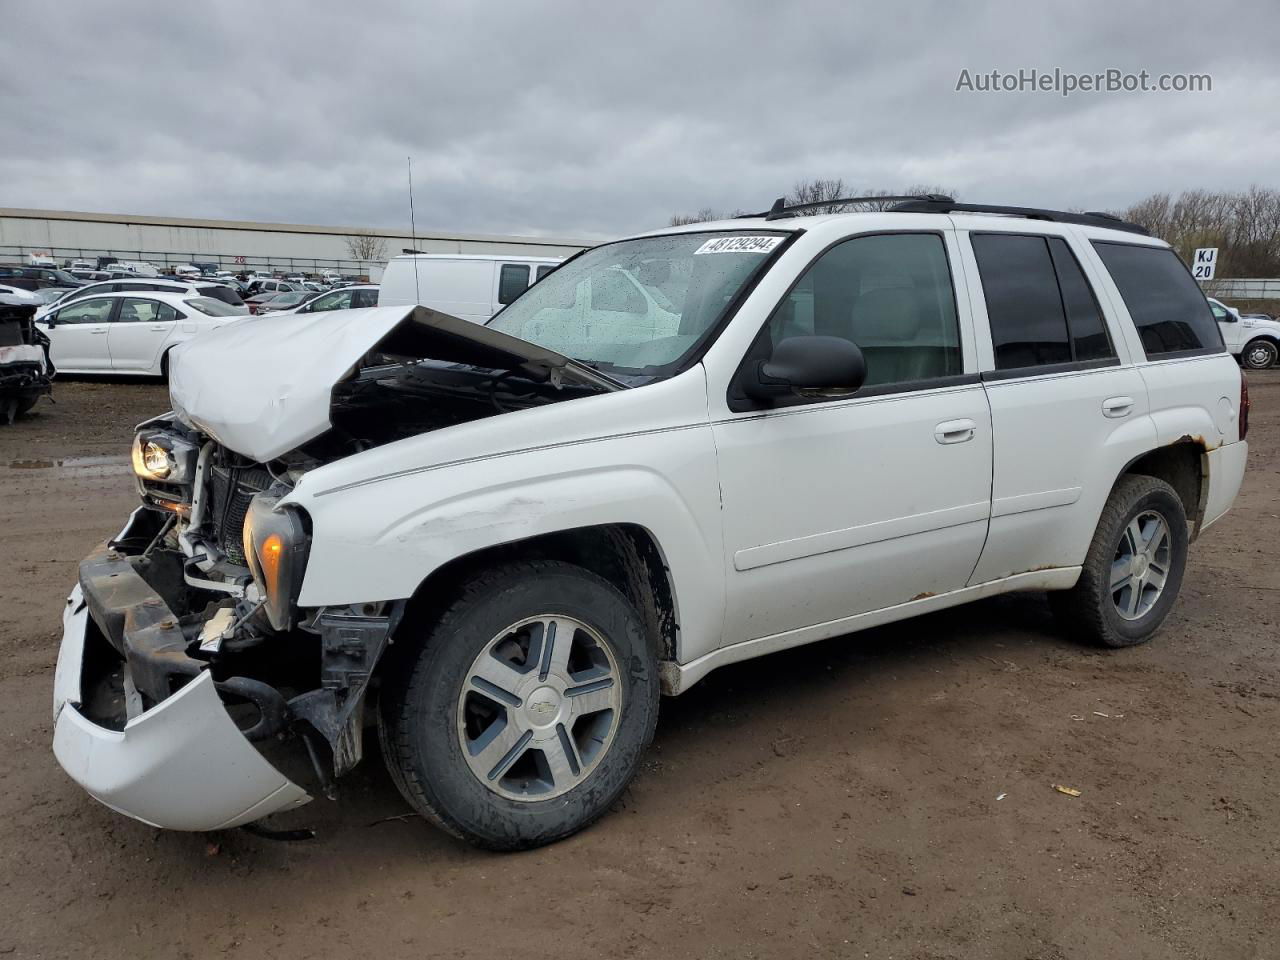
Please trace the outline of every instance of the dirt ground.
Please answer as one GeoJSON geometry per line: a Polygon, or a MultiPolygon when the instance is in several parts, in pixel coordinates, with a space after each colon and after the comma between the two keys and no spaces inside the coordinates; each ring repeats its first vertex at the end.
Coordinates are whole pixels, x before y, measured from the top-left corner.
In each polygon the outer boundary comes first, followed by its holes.
{"type": "Polygon", "coordinates": [[[60,381],[56,404],[0,433],[0,955],[28,958],[586,957],[1163,958],[1260,958],[1280,955],[1280,630],[1280,370],[1250,376],[1254,401],[1250,469],[1236,509],[1193,547],[1181,599],[1156,642],[1111,653],[1077,647],[1060,634],[1041,594],[1007,597],[726,668],[664,707],[657,738],[643,772],[612,813],[587,832],[549,848],[517,855],[482,854],[409,817],[375,751],[345,786],[341,804],[318,799],[277,824],[316,828],[312,842],[270,842],[237,830],[218,835],[162,833],[99,807],[62,773],[50,752],[50,700],[61,607],[80,557],[119,526],[135,499],[123,454],[134,423],[167,407],[162,386],[60,381]],[[1079,788],[1078,799],[1053,791],[1053,783],[1079,788]]]}

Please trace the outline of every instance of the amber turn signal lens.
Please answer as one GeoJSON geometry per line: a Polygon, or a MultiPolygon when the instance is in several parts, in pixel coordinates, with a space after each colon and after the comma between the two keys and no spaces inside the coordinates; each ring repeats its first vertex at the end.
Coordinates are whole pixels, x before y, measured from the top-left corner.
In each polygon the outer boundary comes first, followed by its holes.
{"type": "Polygon", "coordinates": [[[272,533],[263,542],[259,550],[259,558],[269,594],[274,594],[278,590],[280,565],[283,554],[284,545],[282,537],[276,533],[272,533]]]}

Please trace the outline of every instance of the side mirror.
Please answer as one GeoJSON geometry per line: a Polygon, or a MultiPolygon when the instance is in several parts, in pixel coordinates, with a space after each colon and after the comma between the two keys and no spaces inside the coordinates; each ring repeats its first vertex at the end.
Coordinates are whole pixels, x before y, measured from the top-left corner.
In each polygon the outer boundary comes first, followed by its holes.
{"type": "Polygon", "coordinates": [[[852,392],[862,386],[866,377],[866,364],[861,350],[854,344],[842,338],[825,336],[800,336],[785,339],[778,343],[769,359],[761,362],[744,387],[748,396],[759,401],[769,401],[803,390],[824,390],[852,392]]]}

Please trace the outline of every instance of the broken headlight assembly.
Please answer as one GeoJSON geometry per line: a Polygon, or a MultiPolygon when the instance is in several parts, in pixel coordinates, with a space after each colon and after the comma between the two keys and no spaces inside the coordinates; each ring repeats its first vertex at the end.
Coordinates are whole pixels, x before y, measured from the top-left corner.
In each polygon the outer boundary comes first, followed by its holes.
{"type": "Polygon", "coordinates": [[[290,506],[277,507],[279,498],[263,493],[255,496],[249,505],[243,528],[243,549],[255,582],[263,596],[263,609],[272,628],[278,631],[288,630],[292,624],[294,609],[301,585],[310,543],[309,524],[303,512],[290,506]]]}
{"type": "Polygon", "coordinates": [[[162,430],[142,429],[135,434],[132,447],[132,463],[135,474],[142,479],[171,484],[189,484],[193,481],[199,450],[195,444],[162,430]]]}

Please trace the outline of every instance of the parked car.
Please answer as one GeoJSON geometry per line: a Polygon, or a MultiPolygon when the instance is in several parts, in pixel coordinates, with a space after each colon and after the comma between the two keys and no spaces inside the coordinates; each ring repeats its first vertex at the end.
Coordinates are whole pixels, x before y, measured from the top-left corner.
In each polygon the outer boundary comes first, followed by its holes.
{"type": "Polygon", "coordinates": [[[66,265],[68,272],[82,271],[91,272],[97,269],[96,264],[87,260],[79,259],[69,261],[66,265]]]}
{"type": "Polygon", "coordinates": [[[49,356],[49,340],[34,324],[35,303],[22,292],[8,293],[0,286],[0,419],[11,425],[16,418],[30,411],[42,396],[51,395],[55,369],[49,356]]]}
{"type": "Polygon", "coordinates": [[[1113,217],[963,204],[929,196],[884,212],[803,217],[779,201],[768,215],[674,228],[602,245],[565,263],[484,325],[417,304],[242,320],[177,348],[171,373],[172,412],[140,425],[132,457],[144,508],[83,562],[66,606],[54,695],[54,751],[68,774],[109,807],[162,828],[220,830],[295,807],[360,761],[366,716],[376,720],[391,776],[412,807],[452,833],[493,849],[523,848],[568,836],[607,811],[636,772],[656,725],[660,691],[679,695],[719,666],[1009,591],[1045,589],[1072,635],[1114,648],[1149,640],[1175,605],[1191,542],[1228,511],[1240,487],[1247,455],[1247,389],[1194,279],[1168,245],[1113,217]],[[118,689],[127,663],[135,697],[95,694],[118,689]],[[282,767],[288,752],[319,759],[282,767]]]}
{"type": "MultiPolygon", "coordinates": [[[[378,285],[369,285],[350,286],[317,295],[311,294],[309,298],[295,306],[278,308],[271,304],[268,312],[275,314],[314,313],[376,306],[378,297],[378,285]]],[[[280,301],[293,294],[281,294],[280,301]]]]}
{"type": "MultiPolygon", "coordinates": [[[[0,294],[22,302],[27,302],[39,306],[42,302],[39,295],[39,291],[17,286],[10,283],[0,283],[0,294]]],[[[11,278],[4,278],[7,280],[11,278]]]]}
{"type": "Polygon", "coordinates": [[[555,258],[420,254],[393,257],[388,263],[380,284],[380,305],[408,305],[417,303],[470,320],[483,323],[504,306],[512,302],[534,283],[556,268],[561,261],[555,258]]]}
{"type": "Polygon", "coordinates": [[[259,303],[256,311],[259,315],[267,313],[295,308],[318,296],[315,292],[307,290],[282,291],[259,303]]]}
{"type": "Polygon", "coordinates": [[[97,295],[61,305],[36,319],[38,328],[50,339],[52,360],[64,373],[107,373],[168,376],[170,351],[177,345],[246,315],[243,309],[194,292],[140,291],[97,295]]]}
{"type": "Polygon", "coordinates": [[[0,281],[7,282],[20,279],[39,281],[39,288],[54,286],[69,288],[81,286],[83,282],[75,277],[67,271],[55,267],[35,266],[0,266],[0,281]]]}
{"type": "Polygon", "coordinates": [[[297,285],[286,280],[271,278],[255,278],[250,281],[249,285],[250,289],[254,294],[292,292],[298,289],[297,285]]]}
{"type": "Polygon", "coordinates": [[[245,303],[251,314],[258,314],[262,309],[265,304],[292,291],[272,291],[264,293],[254,294],[245,299],[245,303]]]}
{"type": "Polygon", "coordinates": [[[249,312],[238,292],[226,285],[200,279],[166,278],[159,277],[153,278],[135,276],[126,274],[107,281],[97,282],[69,291],[57,303],[61,305],[77,300],[106,293],[125,292],[154,291],[191,294],[220,300],[244,315],[249,312]]]}
{"type": "Polygon", "coordinates": [[[1229,352],[1238,358],[1242,365],[1251,369],[1266,369],[1275,366],[1280,355],[1280,323],[1264,315],[1252,315],[1242,316],[1237,309],[1229,306],[1214,298],[1208,298],[1209,304],[1229,352]]]}

